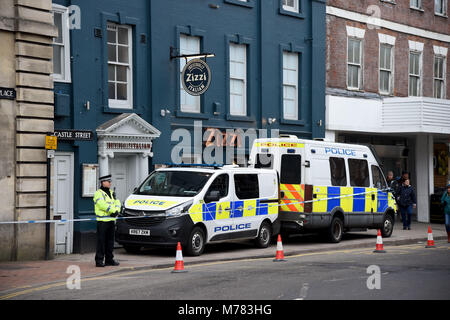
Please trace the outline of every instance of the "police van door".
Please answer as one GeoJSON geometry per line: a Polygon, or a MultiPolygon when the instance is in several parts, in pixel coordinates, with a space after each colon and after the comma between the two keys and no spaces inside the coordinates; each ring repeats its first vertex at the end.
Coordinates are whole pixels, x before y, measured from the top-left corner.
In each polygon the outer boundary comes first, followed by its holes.
{"type": "Polygon", "coordinates": [[[372,214],[373,221],[369,221],[375,225],[379,225],[383,223],[384,213],[388,207],[389,202],[388,199],[387,185],[381,170],[377,165],[371,165],[372,181],[372,187],[377,189],[377,191],[372,198],[372,204],[373,216],[372,214]]]}
{"type": "Polygon", "coordinates": [[[234,181],[236,200],[233,205],[233,223],[234,227],[233,238],[241,238],[256,237],[259,227],[260,217],[256,214],[260,212],[257,208],[260,195],[260,190],[258,178],[258,174],[252,174],[245,173],[241,174],[234,174],[234,181]]]}
{"type": "Polygon", "coordinates": [[[208,189],[204,197],[203,214],[203,220],[208,230],[209,241],[218,241],[227,239],[233,221],[232,218],[232,205],[234,198],[233,192],[230,189],[230,178],[228,174],[224,173],[217,176],[208,189]]]}

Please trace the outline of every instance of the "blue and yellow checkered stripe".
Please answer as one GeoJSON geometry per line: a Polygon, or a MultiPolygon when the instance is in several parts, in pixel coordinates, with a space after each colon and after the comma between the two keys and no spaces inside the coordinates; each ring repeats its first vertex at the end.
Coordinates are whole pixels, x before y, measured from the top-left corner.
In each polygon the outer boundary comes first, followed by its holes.
{"type": "Polygon", "coordinates": [[[248,217],[278,214],[278,200],[272,200],[274,201],[254,199],[256,200],[229,201],[216,203],[201,203],[193,205],[189,210],[190,216],[194,223],[216,220],[248,217]]]}
{"type": "Polygon", "coordinates": [[[390,207],[395,209],[395,204],[391,193],[381,191],[375,188],[353,187],[341,187],[319,186],[313,186],[313,194],[315,194],[312,211],[321,213],[330,212],[336,207],[341,207],[346,212],[372,212],[383,213],[390,207]]]}

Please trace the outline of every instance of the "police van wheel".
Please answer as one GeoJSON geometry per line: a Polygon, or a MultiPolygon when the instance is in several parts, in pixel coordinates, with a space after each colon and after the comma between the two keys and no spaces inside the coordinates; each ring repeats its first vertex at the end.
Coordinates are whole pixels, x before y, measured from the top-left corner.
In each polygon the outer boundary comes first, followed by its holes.
{"type": "Polygon", "coordinates": [[[191,256],[198,256],[202,254],[205,246],[205,235],[203,230],[199,227],[195,227],[192,231],[188,240],[187,247],[187,254],[191,256]]]}
{"type": "Polygon", "coordinates": [[[394,222],[392,216],[388,214],[385,214],[385,216],[383,220],[383,226],[381,229],[381,233],[383,238],[387,238],[391,236],[393,231],[394,222]]]}
{"type": "Polygon", "coordinates": [[[269,223],[265,222],[263,222],[261,226],[257,237],[255,240],[255,245],[259,248],[266,248],[270,245],[272,233],[271,227],[269,223]]]}
{"type": "Polygon", "coordinates": [[[329,240],[333,243],[337,243],[341,241],[344,229],[343,221],[338,217],[334,217],[332,220],[330,225],[328,229],[328,236],[329,240]]]}

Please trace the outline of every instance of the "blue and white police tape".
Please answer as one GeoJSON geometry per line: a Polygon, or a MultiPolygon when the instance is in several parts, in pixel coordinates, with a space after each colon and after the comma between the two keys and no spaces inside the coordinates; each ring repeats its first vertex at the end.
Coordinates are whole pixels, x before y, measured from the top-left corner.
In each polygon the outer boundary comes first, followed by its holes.
{"type": "MultiPolygon", "coordinates": [[[[29,224],[52,223],[56,223],[79,222],[89,222],[97,221],[97,217],[92,218],[72,219],[46,220],[34,220],[12,221],[0,221],[0,225],[13,224],[29,224]]],[[[370,194],[372,193],[385,192],[389,191],[389,189],[385,189],[383,190],[377,190],[351,194],[339,196],[309,200],[304,201],[292,202],[289,203],[290,205],[295,204],[303,204],[331,200],[339,199],[356,196],[370,194]]],[[[154,215],[143,215],[141,216],[118,216],[113,218],[116,220],[136,219],[143,218],[148,218],[157,217],[154,215]]],[[[285,206],[285,204],[273,204],[269,207],[278,207],[285,206]]],[[[200,213],[204,213],[203,212],[188,212],[191,214],[200,213]]],[[[105,217],[98,217],[101,218],[112,218],[105,215],[105,217]]],[[[254,209],[262,208],[264,207],[255,207],[254,209]]],[[[161,217],[161,214],[157,215],[161,217]]],[[[207,208],[208,212],[210,210],[207,208]]],[[[267,208],[266,205],[264,208],[267,208]]],[[[151,211],[148,212],[151,214],[151,211]]]]}

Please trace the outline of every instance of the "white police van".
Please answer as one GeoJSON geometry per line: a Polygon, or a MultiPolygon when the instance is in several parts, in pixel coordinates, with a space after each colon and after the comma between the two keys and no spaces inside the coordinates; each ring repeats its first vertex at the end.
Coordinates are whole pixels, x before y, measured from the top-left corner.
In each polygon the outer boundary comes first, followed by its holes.
{"type": "Polygon", "coordinates": [[[117,220],[116,229],[116,241],[124,246],[127,252],[137,252],[143,247],[166,246],[176,246],[177,242],[181,242],[188,255],[201,255],[207,243],[226,241],[240,239],[254,239],[257,247],[267,247],[270,243],[272,235],[279,232],[278,214],[279,202],[278,176],[276,170],[241,168],[231,166],[217,167],[191,166],[178,166],[159,169],[151,173],[147,178],[125,201],[121,215],[127,218],[117,220]]]}
{"type": "Polygon", "coordinates": [[[276,169],[280,176],[280,209],[279,216],[282,233],[299,233],[317,231],[326,233],[332,242],[340,242],[344,231],[357,230],[380,229],[384,238],[391,236],[395,219],[396,204],[393,196],[387,185],[374,153],[366,146],[320,141],[299,139],[295,136],[289,135],[274,139],[256,139],[253,144],[250,156],[251,167],[276,169]]]}

